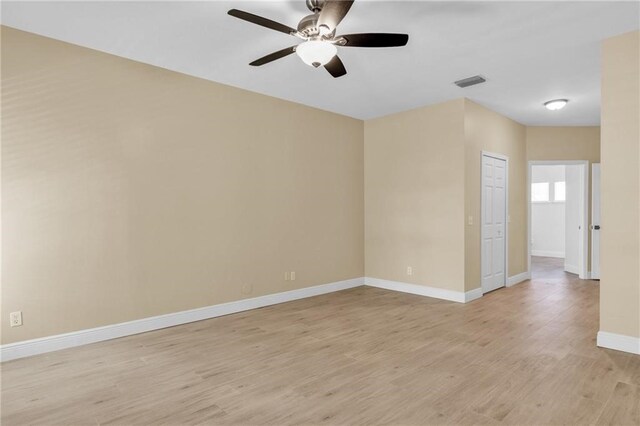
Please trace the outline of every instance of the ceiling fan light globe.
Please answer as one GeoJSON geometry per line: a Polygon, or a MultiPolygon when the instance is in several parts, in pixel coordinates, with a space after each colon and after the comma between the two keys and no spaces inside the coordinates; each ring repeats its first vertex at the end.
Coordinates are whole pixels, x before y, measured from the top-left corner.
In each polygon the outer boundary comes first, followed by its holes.
{"type": "Polygon", "coordinates": [[[316,40],[310,40],[299,44],[296,48],[296,53],[307,65],[315,67],[321,66],[326,64],[337,54],[337,49],[335,45],[324,41],[316,40]]]}

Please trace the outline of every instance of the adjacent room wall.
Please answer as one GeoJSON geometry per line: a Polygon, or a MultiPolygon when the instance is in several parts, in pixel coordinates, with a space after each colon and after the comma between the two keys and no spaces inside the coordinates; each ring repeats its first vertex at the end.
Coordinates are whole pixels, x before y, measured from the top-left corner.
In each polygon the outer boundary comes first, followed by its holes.
{"type": "Polygon", "coordinates": [[[601,254],[600,331],[640,338],[640,123],[640,32],[633,32],[605,40],[602,52],[602,124],[601,207],[601,254]]]}
{"type": "MultiPolygon", "coordinates": [[[[3,239],[2,274],[2,344],[364,276],[363,239],[363,122],[357,120],[206,81],[88,49],[2,27],[2,217],[3,239]],[[22,310],[25,325],[14,328],[7,326],[8,312],[22,310]],[[296,281],[284,281],[284,271],[296,271],[296,281]]],[[[456,209],[451,205],[442,216],[448,216],[456,209]]],[[[430,209],[430,199],[420,201],[430,209]]]]}
{"type": "Polygon", "coordinates": [[[464,122],[465,140],[465,217],[462,222],[465,230],[465,287],[466,291],[480,287],[480,229],[481,185],[481,152],[486,151],[505,155],[509,158],[508,205],[510,219],[508,225],[508,277],[527,272],[527,219],[526,186],[527,176],[525,126],[503,116],[473,102],[465,99],[465,118],[464,122]],[[467,221],[472,216],[472,225],[467,221]]]}
{"type": "Polygon", "coordinates": [[[401,113],[365,122],[365,276],[464,292],[464,154],[464,99],[444,103],[401,113]],[[413,275],[407,275],[407,267],[413,267],[413,275]]]}
{"type": "Polygon", "coordinates": [[[550,202],[532,202],[531,207],[531,254],[534,256],[541,256],[563,258],[565,257],[565,201],[555,201],[554,192],[554,184],[557,182],[565,182],[565,166],[561,165],[540,165],[532,167],[531,175],[531,183],[549,183],[550,198],[550,202]]]}

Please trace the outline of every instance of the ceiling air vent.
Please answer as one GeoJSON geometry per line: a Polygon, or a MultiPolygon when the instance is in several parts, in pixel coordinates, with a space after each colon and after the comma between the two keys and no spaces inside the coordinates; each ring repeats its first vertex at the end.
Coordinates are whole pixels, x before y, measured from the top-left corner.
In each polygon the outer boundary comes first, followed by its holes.
{"type": "Polygon", "coordinates": [[[471,86],[486,82],[486,79],[479,75],[478,75],[471,77],[460,80],[454,82],[457,86],[461,88],[465,88],[471,86]]]}

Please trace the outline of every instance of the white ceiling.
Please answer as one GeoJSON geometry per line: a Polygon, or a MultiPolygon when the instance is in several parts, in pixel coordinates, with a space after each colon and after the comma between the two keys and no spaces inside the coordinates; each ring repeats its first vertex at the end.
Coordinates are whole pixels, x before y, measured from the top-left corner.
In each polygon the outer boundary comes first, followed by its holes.
{"type": "Polygon", "coordinates": [[[600,120],[600,41],[639,28],[640,2],[510,2],[356,1],[337,33],[374,32],[406,32],[411,36],[405,48],[381,49],[339,48],[339,53],[349,73],[335,80],[324,70],[310,68],[294,54],[262,67],[249,67],[248,63],[268,53],[296,44],[299,39],[239,20],[225,14],[228,9],[237,8],[267,17],[294,27],[300,18],[309,13],[302,0],[290,1],[134,2],[2,2],[1,22],[5,25],[195,76],[362,119],[367,119],[461,97],[466,97],[526,125],[598,125],[600,120]],[[485,75],[488,83],[465,89],[456,88],[451,82],[477,74],[485,75]],[[571,101],[564,110],[549,113],[541,104],[552,98],[567,98],[571,101]]]}

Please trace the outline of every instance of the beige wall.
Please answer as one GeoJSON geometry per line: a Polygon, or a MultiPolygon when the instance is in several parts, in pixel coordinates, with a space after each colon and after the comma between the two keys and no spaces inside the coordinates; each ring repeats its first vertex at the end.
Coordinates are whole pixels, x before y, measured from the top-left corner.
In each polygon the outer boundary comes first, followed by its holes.
{"type": "MultiPolygon", "coordinates": [[[[578,127],[541,127],[527,127],[526,131],[527,147],[527,161],[552,161],[575,160],[589,160],[588,204],[588,212],[587,223],[591,226],[591,164],[600,162],[600,127],[596,126],[578,127]]],[[[591,271],[591,232],[588,232],[588,256],[587,267],[591,271]]]]}
{"type": "Polygon", "coordinates": [[[587,160],[591,163],[596,163],[600,162],[600,127],[596,126],[590,127],[534,127],[526,127],[527,153],[527,161],[577,160],[587,160]]]}
{"type": "Polygon", "coordinates": [[[466,99],[461,99],[365,122],[365,273],[369,277],[405,282],[457,291],[468,291],[480,287],[480,166],[482,150],[503,154],[509,157],[509,207],[511,219],[509,226],[509,276],[527,271],[526,246],[526,152],[525,127],[466,99]],[[413,268],[413,275],[408,277],[406,270],[409,265],[413,268]],[[467,216],[473,216],[473,225],[467,225],[467,216]]]}
{"type": "Polygon", "coordinates": [[[365,122],[365,240],[366,276],[460,291],[464,290],[464,229],[461,225],[464,219],[464,101],[460,99],[433,106],[413,110],[365,122]],[[408,276],[406,272],[408,266],[413,267],[413,276],[408,276]]]}
{"type": "Polygon", "coordinates": [[[602,198],[601,210],[602,218],[601,251],[600,330],[629,336],[640,337],[640,123],[640,32],[634,32],[606,40],[603,44],[602,57],[602,141],[601,184],[602,198]]]}
{"type": "Polygon", "coordinates": [[[508,224],[508,276],[513,276],[527,271],[527,219],[526,186],[527,173],[526,158],[526,141],[525,126],[468,100],[465,100],[465,204],[466,218],[473,216],[472,226],[465,219],[465,287],[466,291],[480,287],[481,272],[480,267],[481,243],[480,238],[481,208],[481,152],[486,151],[507,156],[509,169],[508,184],[508,205],[510,220],[508,224]]]}
{"type": "Polygon", "coordinates": [[[3,27],[2,32],[2,221],[3,235],[2,280],[2,344],[363,276],[363,122],[214,83],[3,27]],[[9,328],[8,312],[23,310],[24,326],[9,328]],[[284,281],[284,271],[297,271],[296,281],[284,281]]]}

